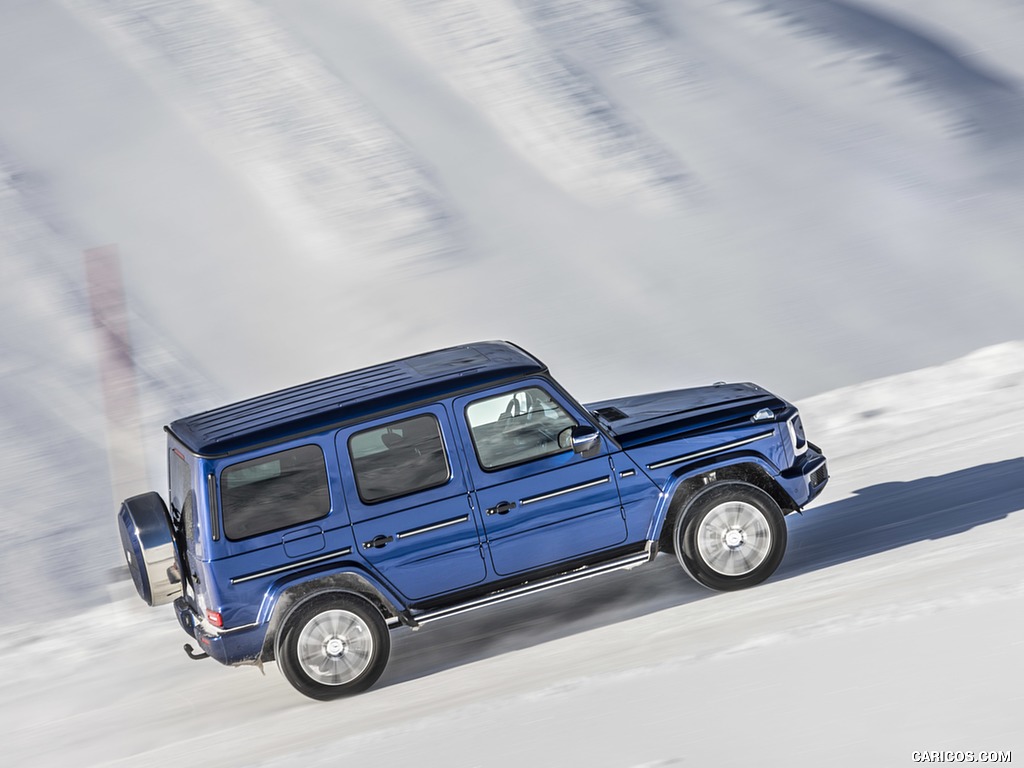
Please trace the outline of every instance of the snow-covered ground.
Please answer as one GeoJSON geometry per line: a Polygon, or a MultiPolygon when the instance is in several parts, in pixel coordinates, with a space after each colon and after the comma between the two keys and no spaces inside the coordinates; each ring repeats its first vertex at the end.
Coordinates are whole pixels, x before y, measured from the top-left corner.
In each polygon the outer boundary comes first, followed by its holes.
{"type": "Polygon", "coordinates": [[[0,5],[0,504],[0,742],[13,765],[169,764],[207,758],[235,765],[319,765],[347,758],[368,764],[551,765],[909,764],[913,749],[1020,749],[1022,580],[1017,549],[1024,506],[1024,219],[1024,9],[1009,0],[1,0],[0,5]],[[162,424],[214,404],[428,348],[505,337],[534,350],[583,401],[729,379],[753,380],[801,404],[810,435],[832,458],[833,480],[825,497],[792,525],[791,549],[777,577],[754,591],[714,596],[689,583],[667,556],[647,568],[397,636],[393,663],[377,688],[356,700],[317,706],[294,695],[272,666],[266,674],[189,662],[168,611],[148,610],[119,583],[112,477],[135,477],[139,491],[163,487],[162,424]],[[99,350],[116,338],[93,327],[82,252],[110,242],[121,254],[143,439],[107,434],[99,350]]]}

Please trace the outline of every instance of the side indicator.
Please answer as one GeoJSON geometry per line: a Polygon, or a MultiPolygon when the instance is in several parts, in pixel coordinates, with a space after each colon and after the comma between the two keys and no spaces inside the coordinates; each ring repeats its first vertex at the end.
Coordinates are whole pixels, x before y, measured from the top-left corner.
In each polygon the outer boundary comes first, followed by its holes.
{"type": "Polygon", "coordinates": [[[206,620],[212,625],[219,628],[223,628],[223,622],[222,615],[218,612],[208,609],[206,612],[206,620]]]}

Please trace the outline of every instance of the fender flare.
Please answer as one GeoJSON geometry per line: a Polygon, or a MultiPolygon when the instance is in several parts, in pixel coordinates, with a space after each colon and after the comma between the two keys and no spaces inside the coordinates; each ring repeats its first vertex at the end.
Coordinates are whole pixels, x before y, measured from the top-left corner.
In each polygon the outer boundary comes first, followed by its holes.
{"type": "Polygon", "coordinates": [[[728,480],[743,482],[759,487],[773,497],[783,510],[796,508],[795,504],[778,482],[779,470],[760,453],[746,452],[717,457],[681,467],[671,475],[660,496],[647,538],[654,541],[662,541],[666,523],[686,505],[682,502],[710,483],[728,480]]]}
{"type": "Polygon", "coordinates": [[[370,574],[357,566],[346,564],[339,569],[311,574],[278,582],[267,592],[260,610],[260,622],[267,625],[261,655],[261,661],[271,661],[274,657],[278,630],[294,611],[309,600],[325,594],[346,594],[361,598],[379,610],[390,628],[399,624],[414,625],[403,603],[393,592],[370,574]]]}

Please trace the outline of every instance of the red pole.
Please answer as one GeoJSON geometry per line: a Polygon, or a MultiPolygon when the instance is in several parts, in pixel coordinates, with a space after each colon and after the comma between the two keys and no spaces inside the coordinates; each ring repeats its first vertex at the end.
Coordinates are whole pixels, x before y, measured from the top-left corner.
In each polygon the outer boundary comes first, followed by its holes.
{"type": "Polygon", "coordinates": [[[147,490],[143,443],[141,437],[141,419],[135,363],[131,344],[125,294],[117,245],[106,245],[85,250],[85,274],[97,347],[98,363],[107,424],[108,460],[115,503],[147,490]]]}

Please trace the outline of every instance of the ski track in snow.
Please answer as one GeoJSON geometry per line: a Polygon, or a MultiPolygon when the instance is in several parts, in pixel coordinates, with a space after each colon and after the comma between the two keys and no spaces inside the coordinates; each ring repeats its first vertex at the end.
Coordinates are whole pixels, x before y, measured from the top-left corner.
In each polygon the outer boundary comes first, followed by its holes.
{"type": "Polygon", "coordinates": [[[405,144],[341,78],[288,36],[267,11],[246,0],[63,0],[74,12],[104,28],[115,44],[158,88],[167,87],[170,97],[209,140],[238,163],[271,212],[289,223],[291,233],[322,259],[348,261],[364,258],[363,249],[371,248],[382,266],[446,265],[462,254],[455,215],[429,173],[405,144]]]}
{"type": "Polygon", "coordinates": [[[571,56],[575,61],[596,62],[608,67],[616,74],[643,85],[668,98],[672,90],[699,87],[701,63],[691,58],[686,59],[679,55],[667,20],[654,4],[637,0],[515,0],[517,4],[540,32],[560,50],[571,56]]]}
{"type": "Polygon", "coordinates": [[[590,77],[549,46],[521,10],[509,0],[389,0],[395,18],[401,20],[415,44],[446,73],[456,87],[488,116],[499,132],[545,174],[571,192],[598,204],[626,200],[644,210],[663,211],[683,208],[695,184],[680,160],[611,100],[590,77]]]}
{"type": "MultiPolygon", "coordinates": [[[[892,76],[881,80],[886,86],[922,96],[948,115],[948,129],[954,134],[974,137],[984,146],[1004,150],[1009,146],[1019,151],[1024,130],[1024,89],[1021,84],[970,58],[947,42],[919,27],[911,26],[884,12],[858,3],[835,0],[738,0],[750,15],[772,19],[784,29],[798,35],[825,38],[838,50],[847,52],[846,65],[854,65],[876,73],[887,72],[892,76]]],[[[880,82],[878,76],[866,81],[880,82]]]]}

